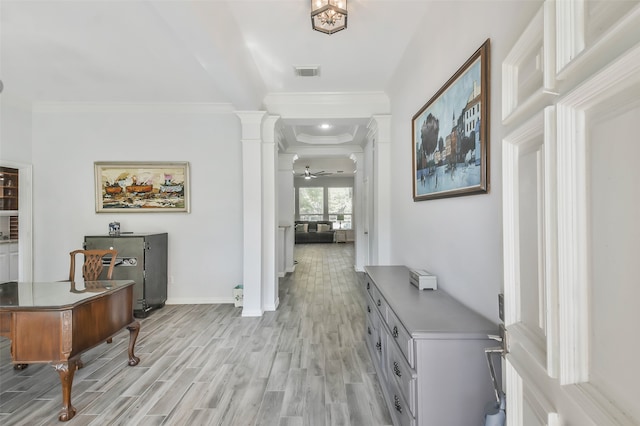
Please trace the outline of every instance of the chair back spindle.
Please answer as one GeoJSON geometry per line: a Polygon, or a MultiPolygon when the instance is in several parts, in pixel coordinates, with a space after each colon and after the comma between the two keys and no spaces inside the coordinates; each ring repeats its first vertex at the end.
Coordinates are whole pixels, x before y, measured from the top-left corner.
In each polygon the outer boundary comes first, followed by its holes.
{"type": "Polygon", "coordinates": [[[106,276],[106,280],[111,280],[116,261],[117,251],[115,250],[101,250],[96,249],[92,250],[75,250],[70,252],[71,260],[70,266],[69,281],[75,281],[76,265],[76,256],[80,254],[84,255],[84,259],[82,267],[82,276],[85,281],[97,281],[104,268],[103,262],[103,258],[109,254],[111,257],[106,276]]]}

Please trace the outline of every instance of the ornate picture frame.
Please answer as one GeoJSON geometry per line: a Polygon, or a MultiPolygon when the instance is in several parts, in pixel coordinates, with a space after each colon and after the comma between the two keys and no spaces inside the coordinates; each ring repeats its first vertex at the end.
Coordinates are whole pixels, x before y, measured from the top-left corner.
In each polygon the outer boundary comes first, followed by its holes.
{"type": "Polygon", "coordinates": [[[128,213],[145,212],[190,212],[189,162],[95,162],[95,207],[97,213],[105,213],[124,212],[128,213]]]}
{"type": "Polygon", "coordinates": [[[412,118],[412,165],[413,199],[419,201],[487,192],[489,177],[488,173],[489,119],[490,106],[489,101],[490,81],[489,77],[490,63],[489,53],[490,41],[488,38],[483,44],[458,70],[446,83],[412,118]]]}

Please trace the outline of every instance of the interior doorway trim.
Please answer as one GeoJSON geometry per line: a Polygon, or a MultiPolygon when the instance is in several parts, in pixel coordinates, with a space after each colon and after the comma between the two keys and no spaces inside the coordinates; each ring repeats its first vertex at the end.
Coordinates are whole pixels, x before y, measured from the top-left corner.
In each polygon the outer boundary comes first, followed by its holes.
{"type": "Polygon", "coordinates": [[[18,210],[19,224],[18,228],[19,236],[18,250],[19,248],[18,259],[19,270],[18,277],[19,281],[33,281],[33,238],[32,229],[33,225],[32,204],[33,197],[32,174],[32,165],[25,163],[0,160],[0,166],[17,169],[19,173],[18,178],[19,191],[18,196],[18,210]]]}

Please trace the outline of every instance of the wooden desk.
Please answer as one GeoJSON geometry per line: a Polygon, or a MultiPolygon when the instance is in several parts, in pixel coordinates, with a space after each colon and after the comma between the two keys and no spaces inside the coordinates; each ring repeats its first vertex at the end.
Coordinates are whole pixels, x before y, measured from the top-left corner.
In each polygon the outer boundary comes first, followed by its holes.
{"type": "Polygon", "coordinates": [[[58,420],[67,421],[74,417],[76,410],[71,403],[71,391],[74,374],[77,368],[81,367],[80,354],[107,340],[126,327],[130,333],[128,352],[128,365],[138,365],[139,358],[134,355],[134,347],[141,325],[133,318],[133,281],[128,280],[112,281],[64,282],[11,282],[0,284],[0,335],[11,339],[11,358],[15,365],[35,363],[51,363],[60,376],[62,388],[62,407],[58,420]]]}

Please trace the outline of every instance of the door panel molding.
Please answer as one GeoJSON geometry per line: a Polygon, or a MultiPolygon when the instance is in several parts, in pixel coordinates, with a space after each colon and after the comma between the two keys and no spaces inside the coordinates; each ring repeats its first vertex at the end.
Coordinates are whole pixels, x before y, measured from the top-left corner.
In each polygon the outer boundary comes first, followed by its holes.
{"type": "Polygon", "coordinates": [[[503,366],[509,425],[640,425],[640,410],[635,397],[640,391],[640,365],[634,361],[640,350],[634,327],[640,318],[632,303],[639,294],[632,256],[640,230],[636,214],[639,196],[634,192],[640,179],[636,131],[640,113],[640,1],[628,2],[546,0],[503,63],[503,148],[504,318],[509,345],[503,366]]]}
{"type": "Polygon", "coordinates": [[[509,331],[509,341],[520,343],[533,359],[553,377],[556,373],[556,358],[548,355],[554,354],[557,343],[557,312],[554,308],[557,304],[557,293],[555,276],[556,262],[548,253],[555,254],[555,248],[550,250],[549,246],[554,244],[553,236],[549,236],[549,230],[555,231],[555,223],[550,228],[547,224],[555,215],[555,200],[548,195],[556,193],[549,190],[554,184],[548,180],[555,175],[547,172],[549,160],[555,165],[555,158],[549,158],[545,140],[547,135],[554,130],[553,123],[547,122],[554,116],[546,109],[522,125],[503,139],[503,202],[505,274],[505,324],[509,331]],[[521,252],[521,227],[535,227],[537,254],[536,265],[528,266],[537,270],[536,289],[529,289],[528,294],[537,293],[538,317],[535,325],[523,317],[522,306],[532,302],[523,297],[522,267],[524,262],[531,260],[521,252]],[[534,155],[536,163],[534,174],[530,179],[535,180],[536,216],[535,223],[521,224],[521,205],[520,201],[521,159],[527,155],[534,155]]]}
{"type": "MultiPolygon", "coordinates": [[[[590,171],[587,164],[590,128],[594,124],[610,110],[620,109],[637,102],[640,92],[640,44],[632,49],[558,101],[557,109],[558,143],[558,194],[558,244],[560,299],[560,357],[561,361],[560,383],[564,385],[580,385],[570,392],[579,405],[594,418],[603,419],[612,424],[634,424],[625,413],[633,413],[637,416],[640,411],[632,403],[619,401],[617,410],[611,400],[611,390],[602,388],[591,378],[589,352],[599,343],[591,340],[594,333],[590,314],[593,304],[599,301],[590,299],[594,284],[591,272],[590,207],[588,197],[590,171]]],[[[611,347],[599,347],[600,351],[612,351],[625,350],[621,348],[611,347]]]]}

